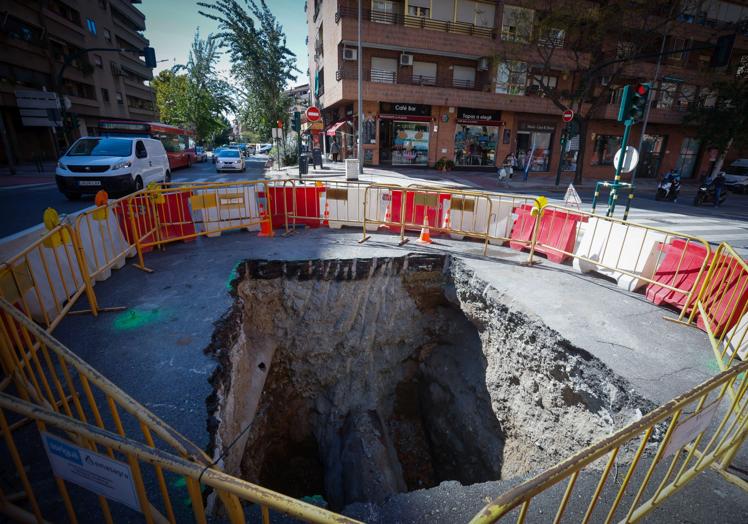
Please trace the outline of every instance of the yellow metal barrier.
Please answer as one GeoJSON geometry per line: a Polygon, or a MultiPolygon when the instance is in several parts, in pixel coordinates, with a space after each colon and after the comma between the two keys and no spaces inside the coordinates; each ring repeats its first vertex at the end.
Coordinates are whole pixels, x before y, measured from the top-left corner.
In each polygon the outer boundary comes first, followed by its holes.
{"type": "MultiPolygon", "coordinates": [[[[89,431],[115,433],[123,440],[134,441],[133,434],[140,434],[143,442],[137,444],[139,451],[135,453],[84,438],[77,443],[115,459],[115,452],[120,450],[131,467],[137,487],[139,501],[147,521],[175,521],[173,504],[161,464],[150,462],[154,467],[146,476],[160,495],[160,502],[150,499],[143,484],[144,473],[140,468],[145,460],[142,454],[144,448],[155,454],[177,454],[181,462],[190,464],[190,471],[187,483],[193,509],[203,515],[205,511],[198,483],[201,473],[203,482],[210,478],[214,467],[208,456],[198,447],[113,384],[6,301],[0,298],[0,360],[5,376],[2,389],[14,388],[19,398],[67,419],[69,424],[96,424],[87,427],[89,431]]],[[[222,474],[220,478],[232,480],[227,484],[242,485],[243,498],[315,522],[334,522],[328,513],[323,510],[222,474]]],[[[233,522],[245,522],[237,495],[224,489],[218,493],[233,522]]],[[[27,423],[36,421],[32,417],[0,427],[12,456],[19,455],[11,436],[27,423]]],[[[14,458],[25,496],[31,506],[38,508],[37,500],[24,472],[23,462],[14,458]]],[[[76,520],[75,505],[64,482],[56,478],[57,487],[71,522],[76,520]]],[[[99,502],[105,520],[110,521],[110,512],[107,500],[100,497],[99,502]]]]}
{"type": "Polygon", "coordinates": [[[98,310],[85,259],[75,231],[68,224],[59,224],[12,257],[0,264],[0,297],[18,306],[28,316],[52,331],[69,311],[78,299],[85,293],[90,305],[91,312],[96,315],[98,310]]]}
{"type": "Polygon", "coordinates": [[[483,255],[486,255],[489,239],[490,222],[492,215],[492,200],[484,193],[480,192],[419,187],[404,188],[399,186],[372,184],[365,189],[364,204],[363,237],[361,243],[371,237],[367,233],[367,224],[385,227],[400,228],[400,245],[406,244],[405,229],[417,230],[427,225],[431,231],[480,239],[484,241],[483,255]],[[381,209],[377,207],[375,216],[369,216],[369,202],[377,201],[381,198],[387,198],[389,202],[383,215],[380,215],[381,209]],[[479,203],[487,210],[485,217],[479,221],[478,214],[474,212],[479,207],[479,203]],[[460,227],[453,227],[452,205],[460,216],[457,221],[460,227]],[[472,214],[472,220],[468,219],[466,224],[464,218],[466,213],[472,214]],[[396,199],[399,203],[399,212],[393,210],[396,199]]]}
{"type": "Polygon", "coordinates": [[[564,515],[573,512],[576,522],[635,522],[642,518],[708,468],[714,469],[730,482],[748,491],[748,483],[727,471],[735,454],[748,435],[748,361],[721,373],[646,415],[637,421],[500,496],[486,506],[471,520],[471,524],[491,524],[515,511],[519,523],[527,520],[549,520],[548,514],[538,517],[532,512],[533,499],[558,484],[566,481],[566,488],[557,506],[554,522],[560,522],[564,515]],[[583,495],[573,490],[580,475],[600,477],[592,495],[583,495]],[[622,457],[629,465],[620,485],[610,478],[610,473],[622,457]],[[733,388],[736,393],[732,398],[724,394],[733,388]],[[606,506],[600,501],[611,501],[606,506]]]}
{"type": "Polygon", "coordinates": [[[544,227],[553,232],[554,242],[546,240],[541,235],[533,245],[536,250],[540,249],[574,259],[574,268],[602,272],[620,280],[622,276],[627,277],[624,287],[632,291],[646,284],[652,284],[661,292],[672,292],[673,300],[681,303],[679,319],[683,318],[693,308],[710,260],[711,248],[707,241],[699,237],[630,222],[554,205],[547,205],[544,227]],[[655,280],[655,273],[662,263],[665,249],[676,240],[683,242],[683,248],[674,268],[668,268],[667,281],[655,280]],[[694,266],[693,260],[686,255],[693,246],[704,252],[703,261],[694,266]],[[571,231],[571,242],[567,246],[558,238],[571,231]]]}
{"type": "Polygon", "coordinates": [[[698,326],[706,331],[719,366],[723,370],[727,369],[737,357],[743,360],[748,360],[748,289],[748,263],[739,256],[729,244],[723,242],[716,250],[694,308],[687,321],[692,323],[698,311],[698,326]]]}

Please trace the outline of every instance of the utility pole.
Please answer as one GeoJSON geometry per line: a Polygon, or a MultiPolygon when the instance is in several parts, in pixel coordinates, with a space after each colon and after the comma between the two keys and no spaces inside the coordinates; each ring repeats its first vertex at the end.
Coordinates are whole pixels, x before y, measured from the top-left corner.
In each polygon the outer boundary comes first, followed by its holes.
{"type": "Polygon", "coordinates": [[[362,106],[363,102],[362,93],[362,81],[363,71],[362,64],[363,60],[362,51],[361,30],[362,16],[362,4],[361,0],[358,0],[358,45],[357,50],[358,82],[357,86],[358,94],[358,131],[357,154],[359,162],[359,174],[363,174],[363,164],[364,160],[363,155],[363,144],[362,140],[363,126],[363,110],[362,106]]]}

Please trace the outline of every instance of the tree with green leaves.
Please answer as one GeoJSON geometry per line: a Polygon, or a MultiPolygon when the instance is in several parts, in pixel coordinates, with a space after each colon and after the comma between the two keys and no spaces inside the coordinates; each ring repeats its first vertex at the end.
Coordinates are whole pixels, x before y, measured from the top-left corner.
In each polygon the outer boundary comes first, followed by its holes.
{"type": "MultiPolygon", "coordinates": [[[[547,0],[533,3],[534,10],[505,5],[501,37],[505,42],[504,50],[497,58],[497,91],[509,94],[525,94],[546,97],[562,112],[568,109],[574,110],[574,122],[580,137],[586,137],[592,120],[605,118],[607,106],[618,101],[618,93],[625,84],[640,81],[651,81],[651,77],[642,77],[640,64],[655,62],[672,24],[692,10],[698,11],[701,1],[677,2],[673,0],[611,0],[589,3],[572,0],[547,0]]],[[[580,140],[574,183],[581,182],[587,144],[587,140],[580,140]]]]}
{"type": "Polygon", "coordinates": [[[691,124],[695,124],[699,137],[709,146],[716,148],[719,152],[717,160],[712,170],[712,174],[719,172],[729,151],[734,148],[739,149],[748,148],[748,76],[742,76],[726,81],[714,83],[710,91],[699,98],[697,103],[690,110],[685,120],[691,124]]]}
{"type": "Polygon", "coordinates": [[[225,129],[225,113],[235,108],[229,84],[218,76],[215,66],[220,58],[220,51],[217,43],[212,36],[202,40],[198,30],[194,38],[187,63],[162,72],[154,79],[153,86],[156,92],[156,99],[162,122],[192,129],[196,134],[198,141],[212,143],[215,137],[225,129]]]}
{"type": "Polygon", "coordinates": [[[236,78],[241,99],[238,114],[243,126],[267,139],[277,120],[287,120],[289,101],[284,93],[287,83],[296,79],[296,56],[287,48],[285,32],[264,1],[245,0],[243,6],[238,0],[216,0],[212,3],[198,2],[202,15],[219,23],[219,32],[215,36],[228,51],[232,61],[232,74],[236,78]]]}

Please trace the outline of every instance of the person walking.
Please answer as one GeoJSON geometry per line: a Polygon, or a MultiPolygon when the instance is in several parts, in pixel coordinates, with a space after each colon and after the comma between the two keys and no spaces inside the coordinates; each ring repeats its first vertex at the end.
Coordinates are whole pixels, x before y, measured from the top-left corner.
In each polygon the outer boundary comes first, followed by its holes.
{"type": "Polygon", "coordinates": [[[340,148],[335,138],[333,138],[330,147],[330,154],[331,152],[333,162],[337,163],[338,161],[338,156],[340,152],[340,148]]]}

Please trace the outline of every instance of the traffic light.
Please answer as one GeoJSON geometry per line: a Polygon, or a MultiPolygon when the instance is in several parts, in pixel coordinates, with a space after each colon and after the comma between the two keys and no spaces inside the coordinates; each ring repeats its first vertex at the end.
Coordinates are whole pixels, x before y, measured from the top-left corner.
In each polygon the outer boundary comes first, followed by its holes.
{"type": "Polygon", "coordinates": [[[145,47],[142,52],[147,68],[153,68],[157,67],[156,55],[155,54],[155,49],[151,47],[145,47]]]}
{"type": "Polygon", "coordinates": [[[294,111],[293,115],[292,128],[295,132],[300,133],[301,131],[301,125],[300,112],[298,111],[294,111]]]}
{"type": "Polygon", "coordinates": [[[620,122],[625,122],[629,120],[634,124],[643,117],[645,111],[650,90],[650,84],[646,83],[630,85],[624,86],[617,120],[620,122]]]}
{"type": "Polygon", "coordinates": [[[282,119],[278,119],[277,122],[277,128],[282,128],[283,126],[283,121],[282,119]]]}

